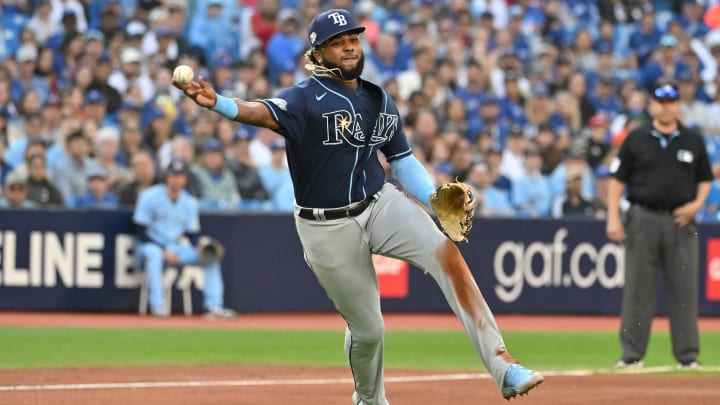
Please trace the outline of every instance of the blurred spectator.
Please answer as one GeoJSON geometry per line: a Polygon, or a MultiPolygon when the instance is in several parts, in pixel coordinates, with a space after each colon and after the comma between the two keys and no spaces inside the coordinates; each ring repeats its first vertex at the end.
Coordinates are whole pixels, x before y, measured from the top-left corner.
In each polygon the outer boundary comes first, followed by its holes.
{"type": "Polygon", "coordinates": [[[34,202],[27,199],[27,178],[25,175],[18,173],[13,173],[7,177],[4,193],[0,194],[0,208],[17,209],[35,208],[37,206],[34,202]]]}
{"type": "Polygon", "coordinates": [[[534,218],[547,216],[550,210],[551,196],[547,180],[541,173],[542,159],[538,149],[533,146],[528,146],[524,152],[524,173],[517,178],[513,180],[511,193],[513,205],[519,217],[529,217],[534,218]]]}
{"type": "Polygon", "coordinates": [[[40,104],[44,103],[48,98],[50,91],[46,82],[35,74],[35,70],[37,65],[38,51],[34,45],[23,45],[18,50],[15,56],[16,61],[18,65],[17,74],[12,82],[11,89],[11,95],[12,99],[15,103],[19,103],[23,94],[29,89],[35,90],[40,98],[40,104]]]}
{"type": "Polygon", "coordinates": [[[65,138],[65,154],[61,159],[56,166],[52,168],[52,177],[55,184],[63,196],[64,202],[67,207],[75,207],[77,200],[87,191],[87,174],[93,160],[89,156],[91,148],[90,142],[79,129],[68,134],[65,138]]]}
{"type": "Polygon", "coordinates": [[[380,82],[385,82],[393,78],[399,73],[408,68],[408,61],[398,57],[398,37],[390,33],[381,32],[378,36],[377,41],[372,51],[367,55],[368,59],[366,63],[372,63],[378,71],[380,82]]]}
{"type": "Polygon", "coordinates": [[[473,164],[466,181],[470,185],[478,192],[478,203],[476,206],[476,215],[484,217],[510,217],[515,216],[515,212],[508,198],[508,193],[493,186],[493,180],[489,167],[486,162],[482,161],[473,164]]]}
{"type": "Polygon", "coordinates": [[[639,24],[630,35],[629,40],[629,48],[635,58],[637,66],[643,66],[647,63],[656,47],[659,44],[662,33],[656,24],[655,11],[649,8],[644,10],[639,19],[639,24]]]}
{"type": "Polygon", "coordinates": [[[492,183],[493,186],[505,193],[507,198],[510,199],[510,193],[512,185],[511,180],[500,172],[500,168],[502,164],[503,150],[499,145],[493,145],[488,148],[485,157],[485,161],[487,162],[492,183]]]}
{"type": "Polygon", "coordinates": [[[593,203],[583,198],[581,193],[583,178],[583,172],[582,168],[576,167],[567,170],[565,174],[565,191],[564,195],[558,196],[554,199],[551,210],[551,215],[555,218],[591,218],[595,216],[595,208],[593,203]]]}
{"type": "Polygon", "coordinates": [[[142,69],[143,55],[137,48],[129,47],[124,47],[120,54],[120,69],[115,69],[108,79],[108,84],[113,87],[121,94],[127,93],[130,89],[132,84],[137,85],[141,92],[141,101],[144,103],[149,101],[154,96],[154,86],[151,80],[142,69]]]}
{"type": "Polygon", "coordinates": [[[136,114],[139,114],[133,118],[121,119],[119,152],[120,156],[119,160],[123,165],[128,165],[131,160],[131,156],[140,151],[143,151],[148,149],[143,140],[142,132],[140,126],[139,110],[135,110],[131,107],[125,107],[121,112],[121,116],[124,111],[134,110],[136,114]]]}
{"type": "Polygon", "coordinates": [[[261,166],[258,169],[263,186],[269,194],[273,207],[274,211],[291,212],[294,210],[294,191],[290,175],[285,158],[285,141],[281,139],[273,142],[271,146],[272,155],[270,164],[261,166]]]}
{"type": "Polygon", "coordinates": [[[239,199],[236,180],[234,175],[226,163],[223,149],[221,144],[218,140],[213,138],[207,141],[203,147],[203,152],[200,158],[200,163],[191,167],[191,171],[198,181],[200,194],[199,193],[200,207],[206,209],[230,209],[237,206],[239,199]]]}
{"type": "Polygon", "coordinates": [[[83,110],[83,116],[84,120],[89,120],[94,122],[97,126],[101,127],[105,125],[114,125],[114,124],[107,113],[107,101],[104,95],[100,91],[92,89],[88,91],[85,97],[85,104],[83,110]]]}
{"type": "Polygon", "coordinates": [[[398,83],[400,97],[406,99],[415,91],[421,90],[422,80],[423,77],[431,72],[434,66],[435,55],[432,49],[428,48],[419,48],[414,50],[412,67],[399,73],[396,78],[398,83]]]}
{"type": "Polygon", "coordinates": [[[247,210],[263,210],[271,208],[268,194],[263,185],[259,175],[258,169],[250,153],[249,147],[251,136],[247,130],[240,128],[234,134],[232,150],[228,163],[235,177],[238,191],[241,198],[239,208],[247,210]]]}
{"type": "Polygon", "coordinates": [[[278,17],[279,25],[279,30],[270,37],[266,50],[268,57],[268,76],[271,84],[276,84],[281,71],[286,70],[294,70],[299,56],[303,53],[306,47],[305,40],[300,31],[300,23],[299,16],[295,10],[289,9],[280,10],[278,17]]]}
{"type": "Polygon", "coordinates": [[[688,71],[686,74],[683,74],[678,82],[678,89],[680,97],[680,106],[681,120],[685,126],[695,128],[704,128],[711,120],[707,103],[700,100],[696,97],[697,91],[696,81],[688,71]]]}
{"type": "Polygon", "coordinates": [[[119,144],[120,140],[118,130],[114,127],[102,127],[98,132],[95,138],[93,151],[95,165],[104,169],[106,180],[109,188],[114,189],[119,184],[129,179],[131,174],[128,168],[118,162],[119,158],[119,144]]]}
{"type": "Polygon", "coordinates": [[[132,180],[121,184],[117,192],[118,198],[118,204],[125,207],[134,206],[140,193],[157,182],[156,171],[152,156],[148,152],[142,151],[138,151],[133,154],[131,158],[132,180]]]}
{"type": "Polygon", "coordinates": [[[143,112],[142,125],[145,128],[143,136],[143,142],[155,156],[156,159],[161,162],[170,162],[170,147],[173,135],[172,121],[165,111],[160,107],[153,105],[148,105],[143,112]]]}
{"type": "Polygon", "coordinates": [[[585,148],[587,161],[591,168],[596,169],[601,163],[607,163],[606,161],[611,148],[610,141],[609,124],[607,118],[601,114],[597,114],[591,118],[588,124],[588,135],[585,148]]]}
{"type": "Polygon", "coordinates": [[[666,34],[661,37],[658,44],[657,57],[655,60],[651,60],[641,68],[639,74],[640,76],[638,81],[640,86],[648,91],[652,91],[660,79],[665,78],[669,78],[677,80],[689,71],[688,67],[684,64],[680,58],[678,47],[678,40],[674,35],[666,34]]]}
{"type": "Polygon", "coordinates": [[[622,108],[616,94],[616,84],[614,78],[610,75],[600,75],[596,77],[594,89],[592,96],[590,96],[590,100],[594,107],[597,114],[601,114],[611,119],[620,113],[622,108]]]}
{"type": "Polygon", "coordinates": [[[499,168],[499,173],[511,180],[513,182],[526,173],[523,164],[525,157],[524,152],[528,143],[528,139],[524,137],[520,128],[513,127],[508,134],[506,146],[502,154],[502,162],[499,168]]]}
{"type": "Polygon", "coordinates": [[[26,161],[27,165],[28,178],[27,182],[28,186],[28,192],[27,199],[32,201],[44,208],[59,208],[64,206],[63,197],[52,181],[48,177],[46,163],[44,157],[39,155],[30,155],[26,161]]]}
{"type": "Polygon", "coordinates": [[[106,101],[106,113],[115,115],[122,106],[123,102],[122,96],[117,89],[109,84],[109,79],[113,71],[112,62],[108,54],[103,54],[98,59],[93,72],[92,80],[88,87],[88,90],[97,90],[103,95],[106,101]]]}
{"type": "Polygon", "coordinates": [[[83,3],[78,0],[51,0],[52,10],[51,19],[57,23],[64,19],[65,16],[71,13],[75,16],[76,29],[80,32],[84,32],[88,29],[88,24],[83,3]]]}
{"type": "Polygon", "coordinates": [[[704,0],[683,0],[682,14],[677,17],[680,23],[689,36],[697,38],[705,36],[710,30],[703,20],[704,8],[708,2],[704,0]]]}
{"type": "Polygon", "coordinates": [[[592,181],[593,173],[586,159],[586,153],[585,146],[582,142],[578,142],[569,149],[566,159],[558,165],[548,177],[548,181],[551,197],[554,198],[565,193],[566,178],[568,171],[574,172],[578,171],[581,172],[583,177],[581,193],[585,199],[591,199],[593,192],[593,186],[592,181]]]}
{"type": "Polygon", "coordinates": [[[584,125],[588,122],[589,118],[596,114],[596,109],[589,97],[589,95],[586,76],[581,72],[573,72],[568,80],[568,85],[567,90],[575,96],[579,104],[581,116],[581,124],[584,125]]]}
{"type": "Polygon", "coordinates": [[[109,176],[107,170],[100,166],[92,166],[87,173],[87,189],[86,193],[78,198],[77,203],[77,208],[116,208],[118,205],[118,197],[108,190],[110,189],[109,176]]]}
{"type": "MultiPolygon", "coordinates": [[[[188,43],[192,46],[196,46],[202,49],[206,60],[208,61],[213,59],[217,53],[227,52],[238,48],[240,38],[236,35],[227,35],[232,32],[232,27],[228,25],[227,21],[223,16],[225,7],[225,3],[221,0],[209,0],[204,2],[206,5],[205,9],[196,14],[191,20],[188,32],[188,43]]],[[[260,2],[261,7],[271,7],[266,4],[273,3],[277,6],[277,0],[260,2]]],[[[275,15],[271,16],[273,27],[274,25],[275,15]]],[[[263,37],[266,42],[274,30],[267,37],[263,37]]],[[[251,39],[249,38],[243,38],[243,42],[251,39]]]]}
{"type": "Polygon", "coordinates": [[[543,124],[538,127],[538,132],[534,139],[535,146],[537,146],[542,157],[542,163],[541,174],[546,175],[552,173],[563,160],[565,157],[565,151],[559,147],[555,130],[550,124],[543,124]]]}
{"type": "Polygon", "coordinates": [[[43,117],[40,113],[34,112],[26,114],[20,122],[21,127],[17,128],[17,132],[14,136],[11,134],[10,144],[5,154],[5,158],[8,164],[14,167],[21,165],[25,159],[27,150],[31,143],[41,143],[44,150],[44,157],[47,153],[47,136],[44,131],[44,126],[43,117]],[[16,136],[16,139],[11,139],[16,136]]]}
{"type": "Polygon", "coordinates": [[[488,131],[492,136],[493,143],[505,144],[505,139],[509,130],[508,126],[500,118],[501,111],[499,101],[497,98],[487,95],[481,102],[477,114],[472,114],[469,120],[469,129],[470,134],[469,139],[474,142],[477,138],[477,134],[482,131],[488,131]]]}
{"type": "Polygon", "coordinates": [[[33,33],[36,40],[40,43],[44,43],[53,35],[61,31],[61,26],[58,21],[53,19],[51,15],[52,7],[50,0],[39,0],[35,2],[35,8],[32,17],[29,21],[27,26],[33,33]]]}
{"type": "MultiPolygon", "coordinates": [[[[39,137],[34,137],[27,140],[27,146],[22,153],[22,159],[19,164],[12,165],[13,172],[18,172],[27,176],[29,173],[27,163],[29,157],[34,156],[38,156],[46,160],[48,150],[46,141],[39,137]]],[[[6,158],[10,157],[6,152],[6,158]]]]}

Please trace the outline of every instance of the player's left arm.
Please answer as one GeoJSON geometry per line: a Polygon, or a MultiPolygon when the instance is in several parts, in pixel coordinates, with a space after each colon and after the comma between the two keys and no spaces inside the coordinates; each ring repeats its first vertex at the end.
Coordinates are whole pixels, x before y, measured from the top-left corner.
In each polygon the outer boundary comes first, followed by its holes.
{"type": "Polygon", "coordinates": [[[193,81],[183,84],[173,80],[173,85],[182,91],[197,104],[216,112],[229,119],[246,124],[256,126],[272,129],[278,129],[279,125],[276,119],[262,103],[255,101],[248,101],[237,98],[230,98],[217,94],[213,87],[200,76],[197,81],[193,81]]]}
{"type": "Polygon", "coordinates": [[[399,159],[388,161],[393,172],[403,187],[408,193],[427,207],[432,210],[430,203],[430,196],[434,193],[435,188],[428,172],[419,160],[412,154],[413,153],[399,159]]]}

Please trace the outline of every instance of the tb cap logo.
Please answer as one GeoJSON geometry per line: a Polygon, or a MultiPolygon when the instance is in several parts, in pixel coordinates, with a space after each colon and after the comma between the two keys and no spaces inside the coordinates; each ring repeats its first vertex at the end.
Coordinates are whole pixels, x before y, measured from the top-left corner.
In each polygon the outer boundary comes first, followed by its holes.
{"type": "Polygon", "coordinates": [[[334,24],[339,26],[343,26],[347,25],[347,20],[344,15],[338,12],[334,12],[330,14],[329,13],[328,18],[332,18],[334,24]]]}

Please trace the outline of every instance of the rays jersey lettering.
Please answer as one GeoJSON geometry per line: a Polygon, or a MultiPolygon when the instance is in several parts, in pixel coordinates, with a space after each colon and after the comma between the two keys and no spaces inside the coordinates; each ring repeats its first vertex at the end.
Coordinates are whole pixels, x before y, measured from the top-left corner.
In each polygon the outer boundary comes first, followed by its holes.
{"type": "Polygon", "coordinates": [[[369,145],[375,145],[383,143],[389,140],[397,130],[399,121],[397,115],[384,113],[380,113],[375,123],[374,128],[368,143],[362,128],[362,116],[356,113],[353,120],[350,112],[346,110],[339,110],[322,114],[326,124],[326,137],[322,145],[338,145],[344,141],[357,148],[369,145]]]}

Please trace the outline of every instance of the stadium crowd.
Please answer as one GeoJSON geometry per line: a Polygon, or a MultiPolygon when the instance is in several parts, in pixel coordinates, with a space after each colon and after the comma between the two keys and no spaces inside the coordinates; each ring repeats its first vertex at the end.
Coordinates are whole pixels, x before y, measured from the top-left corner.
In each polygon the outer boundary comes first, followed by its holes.
{"type": "MultiPolygon", "coordinates": [[[[226,96],[254,99],[271,97],[279,90],[309,76],[303,65],[308,20],[323,8],[351,8],[366,29],[364,78],[382,85],[396,99],[411,144],[438,184],[459,177],[479,190],[478,216],[560,217],[583,216],[603,218],[610,161],[630,130],[649,121],[646,112],[648,93],[659,79],[671,79],[678,84],[684,123],[704,135],[715,173],[720,177],[720,31],[706,26],[703,17],[714,1],[566,0],[328,0],[2,0],[0,18],[0,207],[132,208],[139,192],[155,182],[174,156],[192,162],[189,190],[206,210],[292,211],[293,193],[282,138],[271,131],[233,123],[197,106],[171,85],[172,68],[185,63],[226,96]]],[[[716,180],[699,220],[720,221],[720,180],[716,180]]]]}

